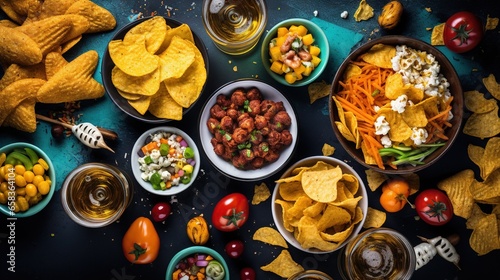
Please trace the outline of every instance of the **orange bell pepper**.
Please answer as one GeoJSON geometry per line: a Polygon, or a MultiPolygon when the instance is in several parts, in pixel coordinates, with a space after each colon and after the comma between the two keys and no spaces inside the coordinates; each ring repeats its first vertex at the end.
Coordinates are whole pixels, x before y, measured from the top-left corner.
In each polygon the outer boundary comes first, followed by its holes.
{"type": "Polygon", "coordinates": [[[132,223],[123,238],[122,245],[123,253],[127,260],[136,264],[145,264],[153,262],[157,258],[160,247],[160,238],[153,224],[149,218],[143,217],[139,217],[132,223]]]}

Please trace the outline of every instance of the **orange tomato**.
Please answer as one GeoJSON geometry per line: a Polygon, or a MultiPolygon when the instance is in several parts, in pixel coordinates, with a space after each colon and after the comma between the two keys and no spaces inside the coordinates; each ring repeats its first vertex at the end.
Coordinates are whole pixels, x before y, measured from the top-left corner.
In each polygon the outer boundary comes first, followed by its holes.
{"type": "Polygon", "coordinates": [[[382,193],[380,197],[380,203],[383,208],[388,212],[397,212],[401,210],[406,204],[408,202],[407,199],[410,194],[410,188],[408,182],[401,178],[395,178],[387,180],[382,189],[382,193]]]}
{"type": "Polygon", "coordinates": [[[123,238],[122,243],[123,254],[125,255],[126,259],[135,264],[145,264],[153,262],[157,258],[160,247],[160,238],[153,224],[149,218],[143,217],[139,217],[132,223],[123,238]]]}

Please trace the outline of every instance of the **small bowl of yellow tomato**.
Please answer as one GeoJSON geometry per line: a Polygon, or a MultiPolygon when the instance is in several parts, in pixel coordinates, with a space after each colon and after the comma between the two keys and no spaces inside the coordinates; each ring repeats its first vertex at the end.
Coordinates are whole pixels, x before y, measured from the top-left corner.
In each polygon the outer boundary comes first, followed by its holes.
{"type": "Polygon", "coordinates": [[[298,87],[308,85],[319,77],[326,67],[329,57],[330,50],[328,40],[325,34],[321,28],[310,20],[299,18],[293,18],[282,21],[271,28],[264,38],[261,49],[261,57],[263,65],[266,70],[271,77],[283,85],[298,87]]]}

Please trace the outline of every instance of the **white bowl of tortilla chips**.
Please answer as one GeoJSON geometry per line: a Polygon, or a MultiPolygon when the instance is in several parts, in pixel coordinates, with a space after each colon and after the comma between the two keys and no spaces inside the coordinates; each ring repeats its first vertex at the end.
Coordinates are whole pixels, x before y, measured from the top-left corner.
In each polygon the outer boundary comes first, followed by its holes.
{"type": "Polygon", "coordinates": [[[312,156],[300,160],[287,169],[277,182],[272,197],[273,204],[271,208],[274,221],[278,230],[289,244],[302,251],[315,254],[330,253],[341,248],[360,232],[365,219],[368,207],[368,200],[366,188],[362,180],[355,170],[342,160],[325,156],[312,156]]]}
{"type": "Polygon", "coordinates": [[[104,86],[115,105],[128,115],[136,119],[150,123],[163,123],[173,120],[181,120],[198,99],[204,88],[208,75],[209,63],[207,51],[201,39],[184,23],[160,16],[155,16],[138,19],[119,29],[109,43],[104,54],[101,72],[104,86]]]}

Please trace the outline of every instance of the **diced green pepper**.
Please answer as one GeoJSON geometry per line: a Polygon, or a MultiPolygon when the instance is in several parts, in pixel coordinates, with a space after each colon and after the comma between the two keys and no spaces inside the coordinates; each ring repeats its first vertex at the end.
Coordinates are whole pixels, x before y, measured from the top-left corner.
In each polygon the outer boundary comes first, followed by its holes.
{"type": "Polygon", "coordinates": [[[194,150],[190,147],[186,147],[186,148],[183,155],[185,157],[183,158],[189,159],[194,158],[194,150]]]}
{"type": "Polygon", "coordinates": [[[150,156],[146,156],[144,159],[144,162],[149,165],[149,163],[150,165],[153,161],[150,156]]]}
{"type": "Polygon", "coordinates": [[[160,154],[163,156],[167,156],[169,152],[170,148],[171,147],[167,144],[163,143],[160,146],[160,154]]]}
{"type": "Polygon", "coordinates": [[[153,173],[149,181],[151,181],[150,182],[155,190],[160,190],[161,188],[160,183],[161,185],[162,180],[161,176],[158,172],[154,172],[156,173],[153,173]]]}
{"type": "Polygon", "coordinates": [[[183,176],[182,176],[180,181],[182,182],[180,183],[186,184],[190,182],[191,180],[191,174],[187,174],[183,176]]]}

